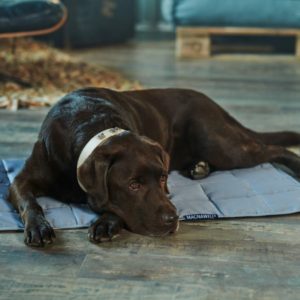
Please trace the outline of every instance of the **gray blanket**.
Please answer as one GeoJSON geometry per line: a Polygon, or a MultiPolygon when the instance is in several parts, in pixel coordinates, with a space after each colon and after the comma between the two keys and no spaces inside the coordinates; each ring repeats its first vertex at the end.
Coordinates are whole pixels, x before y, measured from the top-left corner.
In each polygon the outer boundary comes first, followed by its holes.
{"type": "MultiPolygon", "coordinates": [[[[170,198],[176,207],[181,220],[197,220],[223,218],[279,215],[300,212],[300,183],[289,175],[269,164],[265,164],[252,168],[218,172],[214,172],[204,179],[195,181],[181,176],[176,172],[171,173],[169,179],[170,198]]],[[[90,210],[87,205],[69,204],[64,204],[48,197],[42,197],[37,200],[43,208],[47,219],[54,228],[76,228],[89,226],[92,221],[98,216],[90,210]]],[[[24,160],[0,160],[0,231],[21,230],[23,225],[18,214],[5,199],[9,185],[23,165],[24,160]]]]}

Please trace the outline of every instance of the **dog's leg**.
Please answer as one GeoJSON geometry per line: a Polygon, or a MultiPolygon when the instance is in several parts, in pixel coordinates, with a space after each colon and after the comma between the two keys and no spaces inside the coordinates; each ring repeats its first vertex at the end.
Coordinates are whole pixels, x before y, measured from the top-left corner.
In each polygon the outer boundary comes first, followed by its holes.
{"type": "Polygon", "coordinates": [[[242,152],[241,150],[236,151],[236,155],[238,152],[239,160],[232,160],[236,165],[232,166],[235,168],[251,167],[259,164],[268,162],[273,163],[278,163],[283,165],[287,167],[294,172],[296,176],[300,178],[300,157],[296,154],[292,152],[281,146],[265,145],[261,145],[260,147],[256,147],[252,148],[251,146],[247,147],[247,150],[242,152]]]}
{"type": "Polygon", "coordinates": [[[124,228],[124,224],[122,220],[116,215],[112,213],[107,212],[102,214],[98,220],[96,221],[90,226],[88,236],[89,236],[89,240],[94,243],[98,243],[107,241],[111,241],[113,238],[117,236],[120,231],[124,228]]]}
{"type": "Polygon", "coordinates": [[[52,243],[55,237],[54,231],[48,222],[45,218],[43,211],[39,204],[37,203],[36,199],[28,190],[32,188],[30,184],[22,180],[22,177],[19,177],[13,184],[10,189],[9,195],[9,199],[15,206],[19,212],[22,220],[24,224],[24,241],[27,245],[32,246],[39,247],[52,243]]]}
{"type": "Polygon", "coordinates": [[[255,166],[262,163],[273,162],[283,164],[293,171],[300,178],[300,157],[294,153],[286,149],[285,146],[296,144],[300,142],[300,134],[292,132],[287,132],[265,133],[260,134],[252,131],[244,127],[232,119],[226,120],[224,120],[229,123],[215,125],[212,123],[205,126],[198,120],[191,123],[189,135],[190,145],[194,157],[198,154],[197,160],[206,161],[209,166],[215,170],[226,170],[238,168],[246,168],[255,166]]]}
{"type": "Polygon", "coordinates": [[[287,147],[292,146],[296,146],[300,145],[300,134],[295,132],[288,131],[276,132],[271,132],[261,133],[252,131],[248,129],[247,129],[251,136],[252,136],[259,140],[263,143],[269,145],[275,145],[287,147]]]}
{"type": "Polygon", "coordinates": [[[19,212],[25,228],[24,231],[24,241],[27,245],[39,247],[52,243],[55,237],[54,231],[45,218],[43,211],[40,205],[37,203],[36,196],[42,192],[42,187],[47,184],[47,178],[51,177],[49,170],[43,168],[45,161],[43,155],[43,149],[41,149],[42,145],[38,141],[34,147],[32,155],[27,161],[23,169],[15,179],[9,190],[8,200],[10,201],[19,212]]]}
{"type": "Polygon", "coordinates": [[[283,147],[277,146],[270,146],[268,147],[270,152],[270,154],[269,152],[270,157],[268,161],[278,163],[283,165],[287,167],[293,171],[298,178],[300,178],[300,156],[288,150],[283,147]]]}
{"type": "Polygon", "coordinates": [[[196,180],[204,178],[208,176],[210,172],[210,168],[208,163],[203,161],[199,161],[190,171],[190,174],[191,178],[196,180]]]}
{"type": "Polygon", "coordinates": [[[258,149],[252,150],[250,146],[243,154],[241,150],[236,151],[235,154],[238,154],[239,158],[238,160],[234,159],[230,162],[230,159],[229,161],[232,165],[227,167],[227,169],[236,168],[240,168],[251,167],[263,163],[278,163],[283,165],[287,167],[294,172],[296,176],[300,178],[300,157],[296,154],[290,151],[283,147],[279,146],[272,146],[263,145],[259,151],[258,149]]]}

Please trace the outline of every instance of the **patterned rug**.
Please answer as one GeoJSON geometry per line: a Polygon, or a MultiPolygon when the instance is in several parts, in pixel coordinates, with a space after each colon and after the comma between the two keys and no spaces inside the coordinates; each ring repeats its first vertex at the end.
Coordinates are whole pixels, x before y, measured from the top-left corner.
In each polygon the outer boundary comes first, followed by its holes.
{"type": "Polygon", "coordinates": [[[49,106],[56,102],[61,96],[73,90],[88,86],[109,88],[117,90],[141,89],[140,84],[126,79],[120,74],[104,68],[94,67],[86,63],[76,60],[66,53],[42,43],[28,39],[18,39],[14,42],[7,40],[0,40],[0,108],[6,108],[16,110],[19,108],[31,108],[43,106],[49,106]]]}

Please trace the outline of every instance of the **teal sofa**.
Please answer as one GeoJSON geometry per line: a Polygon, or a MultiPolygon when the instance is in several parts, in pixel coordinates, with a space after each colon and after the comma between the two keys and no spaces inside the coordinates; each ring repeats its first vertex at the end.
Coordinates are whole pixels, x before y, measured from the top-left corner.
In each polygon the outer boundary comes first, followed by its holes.
{"type": "Polygon", "coordinates": [[[213,0],[162,0],[162,12],[165,19],[177,26],[198,26],[243,27],[283,28],[300,28],[300,0],[213,0]]]}
{"type": "Polygon", "coordinates": [[[223,41],[228,42],[240,40],[244,45],[256,39],[260,42],[271,41],[274,53],[280,44],[280,48],[289,47],[288,52],[294,52],[296,57],[300,58],[300,0],[195,0],[162,0],[162,14],[165,20],[174,25],[177,29],[176,50],[177,57],[182,58],[196,58],[209,57],[212,52],[212,40],[217,41],[223,41]],[[266,37],[262,40],[257,36],[266,37]],[[242,36],[247,36],[247,38],[242,38],[242,36]]]}

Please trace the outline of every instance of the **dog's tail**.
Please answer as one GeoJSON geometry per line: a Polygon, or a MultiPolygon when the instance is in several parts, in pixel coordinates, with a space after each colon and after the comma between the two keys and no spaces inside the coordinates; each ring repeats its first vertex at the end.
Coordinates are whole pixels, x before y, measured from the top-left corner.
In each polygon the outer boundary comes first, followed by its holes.
{"type": "Polygon", "coordinates": [[[300,145],[300,134],[295,132],[289,131],[263,133],[255,132],[251,132],[252,135],[263,143],[269,145],[276,145],[285,147],[296,146],[300,145]]]}

